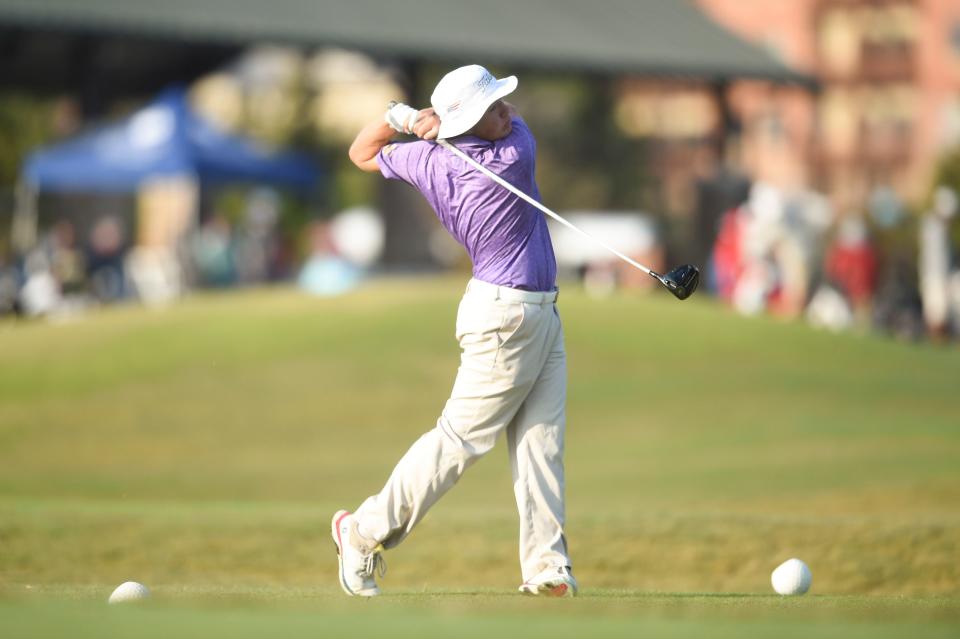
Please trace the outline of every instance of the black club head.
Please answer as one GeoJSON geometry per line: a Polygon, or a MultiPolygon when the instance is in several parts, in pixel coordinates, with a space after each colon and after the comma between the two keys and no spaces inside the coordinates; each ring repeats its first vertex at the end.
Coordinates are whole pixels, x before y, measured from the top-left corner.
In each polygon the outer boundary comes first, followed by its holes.
{"type": "Polygon", "coordinates": [[[681,300],[687,299],[697,289],[699,282],[699,270],[695,265],[685,264],[675,268],[663,275],[653,274],[674,296],[681,300]]]}

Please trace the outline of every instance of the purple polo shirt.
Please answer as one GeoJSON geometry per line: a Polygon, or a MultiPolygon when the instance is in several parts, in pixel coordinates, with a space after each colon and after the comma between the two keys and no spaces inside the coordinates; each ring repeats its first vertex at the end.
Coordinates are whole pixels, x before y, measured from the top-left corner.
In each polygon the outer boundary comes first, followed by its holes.
{"type": "MultiPolygon", "coordinates": [[[[452,236],[465,247],[473,265],[473,277],[489,283],[534,291],[552,291],[556,284],[556,260],[544,215],[537,209],[505,189],[447,150],[431,141],[387,144],[377,156],[378,165],[385,178],[403,180],[422,193],[452,236]]],[[[522,119],[514,115],[511,134],[502,139],[491,142],[472,136],[461,136],[451,141],[464,153],[539,202],[540,196],[535,180],[536,140],[522,119]]]]}

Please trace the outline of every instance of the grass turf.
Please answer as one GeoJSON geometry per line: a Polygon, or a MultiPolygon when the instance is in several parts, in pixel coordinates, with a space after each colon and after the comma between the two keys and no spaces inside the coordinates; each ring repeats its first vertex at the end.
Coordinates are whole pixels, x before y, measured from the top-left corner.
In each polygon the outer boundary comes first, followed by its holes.
{"type": "MultiPolygon", "coordinates": [[[[498,449],[474,467],[401,548],[390,553],[385,602],[361,608],[373,630],[404,618],[442,633],[448,622],[461,634],[507,632],[522,622],[537,634],[582,634],[588,626],[610,636],[639,630],[737,636],[816,630],[837,636],[889,636],[956,631],[960,613],[960,512],[960,423],[956,387],[960,352],[852,335],[832,335],[765,318],[742,319],[700,297],[681,303],[665,295],[591,300],[567,286],[561,299],[570,368],[567,450],[569,540],[585,597],[566,608],[516,599],[516,522],[505,450],[498,449]],[[767,596],[771,568],[792,555],[806,559],[815,575],[812,596],[788,600],[767,596]]],[[[285,288],[193,297],[170,309],[111,308],[67,324],[0,324],[0,634],[43,619],[41,634],[79,626],[120,634],[146,619],[159,637],[194,627],[231,635],[278,624],[293,632],[310,632],[314,623],[352,623],[357,608],[337,593],[328,516],[378,490],[393,464],[419,433],[431,427],[452,383],[458,356],[452,326],[462,282],[448,278],[380,281],[346,297],[319,300],[285,288]],[[139,610],[105,613],[98,603],[126,578],[154,586],[157,601],[139,610]]]]}

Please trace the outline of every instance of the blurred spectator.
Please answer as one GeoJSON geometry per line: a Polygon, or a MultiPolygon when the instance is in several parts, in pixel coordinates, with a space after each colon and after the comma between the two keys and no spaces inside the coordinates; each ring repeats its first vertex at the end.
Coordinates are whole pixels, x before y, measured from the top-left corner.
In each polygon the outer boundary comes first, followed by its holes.
{"type": "Polygon", "coordinates": [[[222,213],[215,213],[194,235],[191,242],[191,252],[201,286],[221,287],[228,286],[234,283],[236,279],[236,273],[234,257],[234,248],[231,225],[228,219],[222,213]]]}
{"type": "Polygon", "coordinates": [[[769,302],[770,312],[787,317],[797,317],[802,311],[807,301],[808,290],[811,274],[809,248],[806,244],[806,237],[801,227],[786,222],[782,227],[780,236],[772,248],[772,255],[777,283],[769,302]]]}
{"type": "Polygon", "coordinates": [[[765,182],[755,182],[751,188],[749,198],[744,210],[747,214],[740,225],[739,252],[741,263],[732,296],[733,305],[742,314],[751,315],[763,312],[772,304],[780,306],[784,291],[784,274],[791,276],[791,284],[796,270],[795,253],[789,243],[794,240],[787,235],[785,194],[778,188],[765,182]],[[790,258],[789,264],[784,258],[790,258]]]}
{"type": "Polygon", "coordinates": [[[952,303],[950,285],[952,251],[950,246],[949,225],[957,210],[957,194],[950,188],[940,186],[935,193],[932,210],[925,215],[921,224],[919,254],[919,276],[924,318],[928,333],[934,339],[945,339],[949,333],[952,303]]]}
{"type": "Polygon", "coordinates": [[[886,260],[887,264],[881,275],[877,292],[873,304],[873,324],[876,329],[899,339],[915,341],[923,337],[924,331],[924,324],[919,293],[916,284],[916,274],[908,260],[904,258],[893,257],[886,260]]]}
{"type": "Polygon", "coordinates": [[[25,282],[19,293],[19,305],[24,315],[31,317],[43,316],[53,313],[61,301],[61,294],[58,282],[51,272],[48,258],[40,249],[29,252],[25,260],[25,282]]]}
{"type": "Polygon", "coordinates": [[[96,221],[90,233],[87,260],[87,270],[92,294],[98,301],[105,302],[121,299],[125,293],[125,280],[123,264],[125,243],[124,232],[121,221],[114,215],[104,215],[96,221]]]}
{"type": "Polygon", "coordinates": [[[136,246],[128,253],[125,260],[125,269],[137,297],[147,305],[158,306],[166,304],[174,300],[182,293],[183,281],[183,271],[174,251],[162,246],[136,246]]]}
{"type": "Polygon", "coordinates": [[[242,283],[258,283],[272,279],[275,273],[274,267],[278,250],[277,225],[279,217],[279,198],[274,190],[263,188],[254,190],[248,198],[244,224],[237,235],[235,256],[237,280],[242,283]]]}
{"type": "Polygon", "coordinates": [[[901,199],[893,189],[886,185],[873,188],[868,199],[868,210],[871,218],[878,228],[893,229],[902,222],[905,216],[904,205],[901,199]]]}
{"type": "Polygon", "coordinates": [[[824,284],[817,289],[806,309],[806,316],[809,323],[815,327],[824,328],[837,332],[847,329],[853,324],[853,314],[847,298],[842,293],[832,286],[824,284]]]}
{"type": "Polygon", "coordinates": [[[726,301],[732,301],[734,291],[743,269],[743,260],[741,243],[749,212],[741,206],[729,210],[721,216],[720,225],[712,253],[712,267],[710,271],[713,275],[712,285],[717,296],[726,301]]]}
{"type": "Polygon", "coordinates": [[[721,225],[713,248],[713,264],[714,282],[718,295],[731,303],[741,313],[747,315],[757,314],[765,310],[771,296],[775,293],[779,279],[773,254],[773,249],[780,233],[779,226],[783,211],[781,193],[775,187],[762,183],[756,183],[751,187],[749,201],[742,206],[728,211],[721,219],[721,225]]]}
{"type": "Polygon", "coordinates": [[[784,197],[783,214],[779,221],[779,234],[772,251],[780,280],[779,289],[771,301],[771,311],[789,317],[799,317],[807,303],[814,277],[822,261],[824,234],[831,222],[833,214],[825,198],[818,193],[810,191],[798,191],[784,197]]]}
{"type": "Polygon", "coordinates": [[[16,269],[1,262],[0,263],[0,316],[17,312],[18,308],[18,279],[16,269]]]}
{"type": "Polygon", "coordinates": [[[59,283],[61,291],[64,295],[78,295],[84,293],[86,288],[86,269],[84,256],[77,244],[77,234],[73,222],[67,219],[60,219],[53,226],[45,242],[52,273],[59,283]]]}
{"type": "Polygon", "coordinates": [[[711,269],[714,287],[719,297],[728,301],[740,312],[747,315],[756,314],[766,310],[790,317],[799,316],[806,304],[815,265],[819,260],[823,231],[829,223],[831,215],[823,197],[816,193],[803,191],[788,194],[772,184],[757,181],[751,188],[747,204],[724,213],[713,249],[711,269]]]}
{"type": "Polygon", "coordinates": [[[332,296],[342,294],[351,290],[359,284],[363,276],[363,269],[339,255],[333,239],[330,225],[322,222],[314,222],[308,230],[311,248],[311,253],[301,270],[298,280],[299,286],[312,294],[324,296],[332,296]]]}
{"type": "Polygon", "coordinates": [[[331,239],[338,252],[346,259],[356,265],[366,269],[372,268],[381,256],[385,242],[385,230],[383,220],[379,213],[372,208],[360,206],[347,209],[336,215],[330,225],[331,239]]]}
{"type": "Polygon", "coordinates": [[[864,321],[869,315],[869,307],[876,290],[878,260],[876,250],[869,238],[866,225],[860,216],[846,218],[840,225],[836,237],[829,250],[826,258],[825,273],[828,281],[834,284],[849,302],[857,316],[864,321]]]}

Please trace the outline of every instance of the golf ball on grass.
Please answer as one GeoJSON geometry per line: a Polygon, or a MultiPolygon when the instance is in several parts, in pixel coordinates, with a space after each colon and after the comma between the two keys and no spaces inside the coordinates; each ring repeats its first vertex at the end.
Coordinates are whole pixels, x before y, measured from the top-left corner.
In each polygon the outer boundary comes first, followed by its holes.
{"type": "Polygon", "coordinates": [[[780,565],[774,570],[771,576],[772,585],[775,591],[782,595],[802,595],[808,591],[812,582],[812,574],[807,565],[799,559],[791,558],[780,565]]]}
{"type": "Polygon", "coordinates": [[[145,586],[137,582],[129,581],[123,583],[115,589],[108,599],[108,603],[113,604],[143,600],[150,597],[150,590],[145,586]]]}

